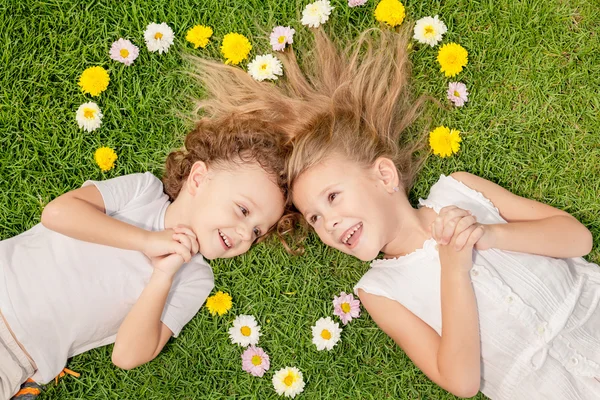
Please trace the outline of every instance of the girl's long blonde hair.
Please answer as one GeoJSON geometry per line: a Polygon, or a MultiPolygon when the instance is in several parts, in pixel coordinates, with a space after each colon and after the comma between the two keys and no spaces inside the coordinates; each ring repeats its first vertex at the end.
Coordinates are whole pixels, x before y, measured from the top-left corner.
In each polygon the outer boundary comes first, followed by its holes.
{"type": "Polygon", "coordinates": [[[314,31],[314,49],[302,56],[302,67],[291,49],[278,54],[284,66],[284,77],[277,83],[257,82],[241,69],[198,58],[192,59],[200,68],[199,77],[212,95],[210,99],[199,103],[199,107],[216,112],[259,115],[265,122],[284,132],[293,150],[287,164],[287,179],[290,187],[303,172],[335,153],[366,166],[372,165],[378,157],[387,157],[394,161],[400,174],[402,188],[409,190],[424,158],[414,155],[423,143],[423,136],[411,141],[403,137],[406,130],[417,117],[424,98],[414,100],[409,81],[411,67],[408,55],[409,35],[407,29],[399,33],[388,30],[372,29],[365,31],[353,42],[336,45],[320,27],[314,31]]]}

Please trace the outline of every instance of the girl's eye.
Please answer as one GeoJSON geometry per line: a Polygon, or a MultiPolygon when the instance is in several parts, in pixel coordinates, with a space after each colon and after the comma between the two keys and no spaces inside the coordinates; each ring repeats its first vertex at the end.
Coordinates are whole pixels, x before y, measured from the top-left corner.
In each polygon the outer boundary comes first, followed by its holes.
{"type": "Polygon", "coordinates": [[[337,197],[338,193],[332,192],[334,193],[330,193],[328,197],[329,202],[331,202],[337,197]]]}
{"type": "Polygon", "coordinates": [[[255,227],[254,230],[255,237],[260,237],[262,232],[261,231],[258,227],[255,227]]]}
{"type": "Polygon", "coordinates": [[[249,212],[248,211],[245,207],[241,206],[239,206],[240,211],[241,211],[244,216],[247,216],[249,212]]]}
{"type": "Polygon", "coordinates": [[[310,224],[315,224],[318,218],[316,215],[311,215],[313,216],[310,216],[309,220],[310,224]]]}

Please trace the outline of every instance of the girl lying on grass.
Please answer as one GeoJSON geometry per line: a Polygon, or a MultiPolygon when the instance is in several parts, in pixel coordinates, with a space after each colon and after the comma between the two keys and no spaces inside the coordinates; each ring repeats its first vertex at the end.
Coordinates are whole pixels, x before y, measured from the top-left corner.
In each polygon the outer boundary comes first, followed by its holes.
{"type": "Polygon", "coordinates": [[[406,353],[429,378],[459,397],[473,397],[479,390],[494,400],[537,399],[600,399],[600,268],[580,258],[591,250],[592,240],[589,230],[565,211],[515,195],[489,181],[462,171],[443,176],[431,187],[429,196],[413,208],[406,195],[423,160],[415,154],[423,140],[411,141],[402,135],[415,118],[422,100],[411,101],[407,35],[383,31],[364,32],[347,53],[340,51],[321,30],[315,30],[316,52],[303,58],[304,69],[300,68],[292,52],[281,56],[287,78],[278,86],[254,83],[247,75],[227,72],[229,67],[215,67],[214,78],[224,93],[238,93],[230,102],[231,110],[259,107],[278,111],[295,139],[287,174],[294,203],[324,243],[367,262],[383,254],[383,259],[376,260],[354,288],[373,319],[406,353]]]}
{"type": "Polygon", "coordinates": [[[198,311],[213,287],[213,274],[205,259],[234,257],[247,251],[256,240],[270,232],[283,215],[286,191],[283,176],[286,154],[280,133],[249,116],[222,115],[213,118],[203,117],[185,140],[185,149],[172,152],[168,157],[162,182],[149,172],[127,175],[104,181],[88,181],[80,188],[64,194],[48,204],[43,211],[40,224],[17,236],[0,242],[0,399],[9,399],[29,377],[43,385],[62,372],[68,358],[91,349],[115,342],[111,360],[120,368],[130,369],[150,361],[158,355],[171,336],[177,336],[183,327],[198,311]]]}

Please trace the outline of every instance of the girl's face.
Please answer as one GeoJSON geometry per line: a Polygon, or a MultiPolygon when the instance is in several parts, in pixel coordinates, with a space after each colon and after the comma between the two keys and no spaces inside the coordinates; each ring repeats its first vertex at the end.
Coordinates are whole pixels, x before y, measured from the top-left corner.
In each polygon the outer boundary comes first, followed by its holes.
{"type": "Polygon", "coordinates": [[[395,199],[394,188],[397,184],[397,176],[392,162],[386,159],[387,167],[380,164],[378,159],[374,166],[366,169],[341,156],[333,156],[312,167],[299,176],[293,186],[293,202],[325,244],[364,261],[375,259],[381,250],[394,238],[396,222],[390,211],[394,210],[395,199]]]}
{"type": "Polygon", "coordinates": [[[245,253],[258,238],[266,233],[282,217],[284,210],[284,200],[282,192],[269,175],[257,164],[249,164],[233,165],[225,169],[206,169],[204,163],[195,163],[187,182],[187,190],[192,196],[192,211],[189,219],[192,229],[197,236],[200,247],[200,252],[206,259],[229,258],[245,253]]]}

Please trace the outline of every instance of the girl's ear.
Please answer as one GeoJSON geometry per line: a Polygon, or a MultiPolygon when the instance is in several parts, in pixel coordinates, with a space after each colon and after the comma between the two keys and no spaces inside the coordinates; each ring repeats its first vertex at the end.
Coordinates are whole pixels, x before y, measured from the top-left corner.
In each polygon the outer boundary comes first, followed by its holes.
{"type": "Polygon", "coordinates": [[[378,179],[388,193],[393,193],[399,191],[399,174],[397,169],[394,163],[391,159],[384,157],[379,157],[375,162],[373,166],[373,170],[375,173],[376,179],[378,179]]]}
{"type": "Polygon", "coordinates": [[[187,179],[187,190],[191,195],[195,195],[198,191],[201,185],[207,178],[208,172],[208,168],[206,164],[202,161],[198,161],[193,164],[187,179]]]}

